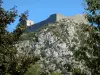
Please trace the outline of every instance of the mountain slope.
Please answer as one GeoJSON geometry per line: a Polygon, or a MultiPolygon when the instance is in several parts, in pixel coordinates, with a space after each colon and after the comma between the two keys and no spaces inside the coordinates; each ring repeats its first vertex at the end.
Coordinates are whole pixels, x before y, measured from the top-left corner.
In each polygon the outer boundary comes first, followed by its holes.
{"type": "Polygon", "coordinates": [[[40,57],[40,59],[39,63],[41,66],[41,70],[47,72],[49,74],[51,72],[56,71],[62,74],[63,75],[73,75],[72,73],[73,69],[80,69],[80,70],[88,75],[90,74],[89,69],[84,66],[84,62],[82,62],[76,61],[73,55],[74,51],[78,49],[79,47],[83,45],[84,41],[88,38],[90,33],[94,28],[88,25],[80,23],[75,23],[75,21],[65,18],[67,19],[62,19],[62,20],[51,23],[48,24],[41,28],[35,32],[24,33],[20,39],[20,40],[16,46],[20,54],[35,55],[40,57]]]}

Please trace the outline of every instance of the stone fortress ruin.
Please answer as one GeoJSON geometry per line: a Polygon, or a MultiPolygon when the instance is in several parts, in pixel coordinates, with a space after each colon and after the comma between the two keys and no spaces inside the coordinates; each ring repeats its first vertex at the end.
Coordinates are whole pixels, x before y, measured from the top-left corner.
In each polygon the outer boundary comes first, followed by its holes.
{"type": "Polygon", "coordinates": [[[27,21],[27,23],[28,29],[26,31],[30,32],[35,31],[40,28],[46,24],[54,22],[59,21],[63,19],[68,19],[72,20],[77,23],[82,23],[80,22],[87,24],[87,21],[84,15],[80,14],[72,16],[64,16],[60,14],[53,14],[51,15],[50,15],[47,19],[42,21],[38,23],[35,23],[34,25],[33,21],[29,21],[31,20],[27,21]]]}
{"type": "Polygon", "coordinates": [[[77,23],[82,22],[87,23],[86,18],[85,20],[85,15],[81,14],[79,14],[72,16],[64,16],[61,14],[54,14],[50,15],[50,16],[47,20],[49,21],[47,22],[52,21],[53,22],[62,20],[63,19],[70,19],[76,22],[77,23]]]}

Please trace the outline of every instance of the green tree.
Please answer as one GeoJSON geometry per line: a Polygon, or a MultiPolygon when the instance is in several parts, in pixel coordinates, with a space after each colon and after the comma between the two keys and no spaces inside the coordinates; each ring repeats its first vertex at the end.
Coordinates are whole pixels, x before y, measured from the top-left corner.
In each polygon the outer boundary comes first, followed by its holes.
{"type": "Polygon", "coordinates": [[[81,30],[83,31],[79,33],[82,35],[87,32],[89,33],[89,37],[88,35],[86,40],[85,38],[82,43],[82,44],[79,49],[75,50],[75,53],[74,54],[77,60],[84,62],[86,63],[84,65],[90,70],[91,74],[92,75],[99,75],[100,73],[100,31],[99,33],[100,29],[100,0],[84,0],[86,5],[85,10],[86,8],[86,17],[90,24],[93,25],[94,25],[94,26],[90,26],[84,27],[85,26],[87,25],[83,24],[85,25],[83,27],[85,28],[85,29],[81,30]],[[89,29],[90,30],[85,31],[86,29],[87,27],[89,29]],[[98,26],[96,27],[94,27],[96,25],[98,26]]]}
{"type": "Polygon", "coordinates": [[[15,46],[13,45],[16,44],[19,39],[19,38],[23,33],[26,28],[26,25],[27,15],[28,17],[27,12],[22,13],[20,16],[17,13],[16,7],[13,8],[7,11],[3,8],[2,7],[2,0],[0,0],[0,75],[4,75],[8,74],[13,75],[24,75],[24,74],[27,70],[31,63],[32,64],[33,64],[39,59],[33,55],[34,56],[19,55],[15,46]],[[6,30],[7,26],[15,21],[15,19],[18,15],[20,17],[19,22],[16,28],[13,32],[9,32],[6,30]]]}
{"type": "MultiPolygon", "coordinates": [[[[89,31],[89,36],[86,38],[88,39],[84,39],[81,46],[76,50],[75,50],[74,54],[77,60],[83,62],[84,62],[84,66],[88,67],[88,68],[91,73],[91,75],[96,75],[100,74],[100,33],[94,32],[93,33],[93,29],[90,33],[89,31]]],[[[80,33],[82,34],[87,33],[83,31],[83,32],[80,33]]]]}
{"type": "Polygon", "coordinates": [[[91,23],[93,25],[97,25],[97,26],[100,31],[100,0],[84,0],[86,7],[85,5],[86,15],[87,20],[88,18],[89,23],[91,23]]]}

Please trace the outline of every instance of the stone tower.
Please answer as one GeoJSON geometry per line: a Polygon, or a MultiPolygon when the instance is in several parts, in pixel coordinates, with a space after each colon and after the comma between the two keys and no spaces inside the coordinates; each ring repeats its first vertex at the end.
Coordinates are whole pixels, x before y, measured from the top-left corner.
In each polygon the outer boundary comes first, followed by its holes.
{"type": "Polygon", "coordinates": [[[34,23],[32,20],[27,20],[27,26],[32,26],[34,23]]]}

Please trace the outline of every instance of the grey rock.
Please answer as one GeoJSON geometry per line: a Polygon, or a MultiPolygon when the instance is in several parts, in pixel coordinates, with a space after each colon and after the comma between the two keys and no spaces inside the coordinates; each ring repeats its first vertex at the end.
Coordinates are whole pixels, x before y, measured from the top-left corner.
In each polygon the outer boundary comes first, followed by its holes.
{"type": "MultiPolygon", "coordinates": [[[[81,46],[83,44],[81,44],[84,40],[85,38],[86,40],[88,36],[89,38],[89,32],[84,33],[80,32],[82,31],[82,26],[83,28],[82,24],[76,22],[79,22],[77,21],[72,20],[75,18],[73,17],[72,17],[73,19],[67,18],[59,19],[61,20],[57,19],[58,20],[60,21],[53,22],[54,21],[56,20],[55,18],[53,19],[48,18],[50,22],[52,22],[54,23],[50,23],[43,28],[39,30],[36,32],[34,32],[29,35],[29,33],[24,33],[21,38],[28,37],[27,40],[23,40],[18,42],[18,44],[16,44],[17,50],[18,48],[18,53],[21,54],[25,54],[26,51],[29,56],[31,51],[34,55],[35,55],[40,57],[40,61],[39,62],[41,66],[42,71],[43,70],[46,70],[48,72],[54,71],[58,71],[63,75],[72,75],[72,73],[71,69],[74,68],[79,68],[83,71],[89,73],[90,73],[88,69],[89,68],[87,68],[82,65],[85,65],[81,62],[76,61],[73,55],[73,52],[81,46]],[[39,41],[32,41],[34,38],[38,40],[39,41]],[[32,34],[33,34],[38,37],[36,37],[32,36],[32,34]],[[81,34],[85,36],[83,40],[83,37],[81,35],[81,34]]],[[[47,22],[47,21],[45,23],[44,23],[44,22],[38,23],[38,24],[40,27],[44,25],[42,24],[42,23],[46,24],[47,22]]],[[[52,15],[49,17],[53,17],[57,15],[54,15],[56,14],[52,15]]],[[[77,16],[77,14],[75,17],[76,20],[77,16]]],[[[84,27],[86,26],[88,25],[84,25],[84,27]]],[[[33,27],[34,29],[34,24],[33,27]]],[[[87,75],[89,75],[88,73],[87,75]]],[[[37,27],[38,29],[38,26],[37,27]]]]}

